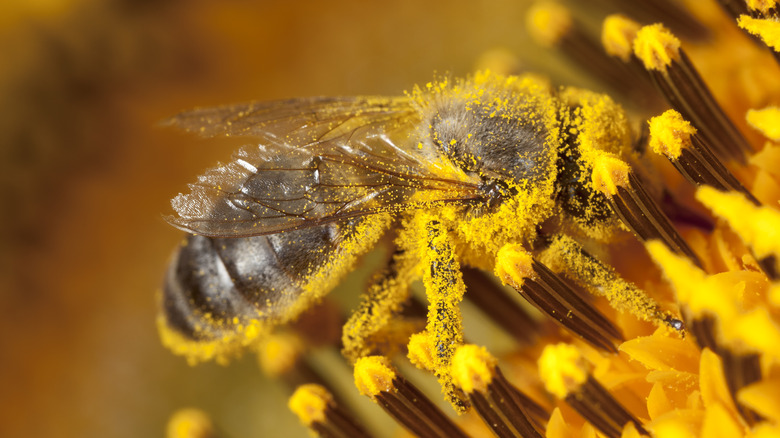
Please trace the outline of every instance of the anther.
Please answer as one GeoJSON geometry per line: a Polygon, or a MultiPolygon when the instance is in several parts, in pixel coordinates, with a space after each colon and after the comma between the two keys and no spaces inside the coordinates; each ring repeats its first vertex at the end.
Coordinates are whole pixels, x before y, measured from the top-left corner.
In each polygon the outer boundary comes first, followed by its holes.
{"type": "Polygon", "coordinates": [[[592,174],[593,186],[610,200],[613,210],[618,216],[641,240],[646,241],[653,239],[660,239],[671,249],[690,258],[696,265],[701,266],[699,259],[693,251],[677,232],[661,209],[646,191],[627,163],[603,153],[595,159],[592,174]]]}
{"type": "Polygon", "coordinates": [[[604,53],[596,39],[583,29],[582,25],[575,20],[568,9],[556,2],[544,1],[535,4],[529,9],[527,17],[528,30],[532,38],[542,46],[558,48],[564,54],[593,77],[619,93],[632,99],[636,98],[644,100],[642,90],[637,88],[637,83],[627,66],[604,53]]]}
{"type": "Polygon", "coordinates": [[[359,359],[355,365],[354,372],[355,383],[360,393],[372,399],[400,424],[411,432],[423,438],[434,437],[442,438],[449,437],[465,438],[465,434],[418,389],[397,373],[385,357],[377,356],[370,356],[359,359]]]}
{"type": "Polygon", "coordinates": [[[689,40],[707,40],[710,36],[710,30],[704,25],[676,0],[650,0],[636,1],[614,0],[602,0],[613,4],[613,10],[619,10],[633,17],[642,22],[650,23],[657,22],[661,22],[666,24],[677,33],[689,40]]]}
{"type": "Polygon", "coordinates": [[[698,129],[716,154],[734,159],[742,163],[745,163],[745,154],[751,150],[747,141],[737,129],[718,104],[685,53],[680,47],[680,41],[660,23],[640,28],[634,43],[634,53],[643,63],[653,81],[672,107],[677,110],[698,129]]]}
{"type": "Polygon", "coordinates": [[[497,360],[485,348],[472,345],[463,345],[457,349],[452,361],[452,374],[456,385],[462,389],[467,395],[480,416],[498,437],[541,437],[540,424],[534,425],[529,410],[542,411],[544,415],[543,422],[548,416],[543,409],[529,398],[523,395],[508,382],[497,366],[497,360]]]}
{"type": "Polygon", "coordinates": [[[549,392],[566,402],[589,422],[608,437],[620,437],[625,425],[631,422],[641,434],[648,435],[640,422],[622,405],[589,373],[587,364],[577,348],[568,344],[547,345],[540,357],[538,366],[541,378],[549,392]]]}
{"type": "Polygon", "coordinates": [[[333,396],[322,386],[314,384],[306,384],[298,387],[290,398],[288,404],[289,409],[298,416],[301,422],[317,436],[325,438],[346,438],[351,437],[364,438],[371,437],[354,419],[352,415],[339,406],[334,400],[333,396]]]}
{"type": "Polygon", "coordinates": [[[632,103],[635,99],[645,107],[659,107],[662,101],[639,59],[633,53],[633,46],[640,24],[624,15],[620,14],[613,14],[606,17],[602,25],[601,43],[605,52],[611,57],[619,59],[627,68],[627,73],[630,77],[630,81],[635,90],[631,93],[632,103]]]}
{"type": "Polygon", "coordinates": [[[499,251],[496,264],[496,274],[503,283],[512,287],[534,306],[551,317],[562,326],[597,348],[613,352],[617,352],[615,344],[622,341],[622,335],[612,322],[604,316],[601,312],[586,301],[561,278],[545,266],[537,261],[519,246],[507,245],[499,251]]]}
{"type": "Polygon", "coordinates": [[[650,146],[654,152],[666,156],[684,177],[696,185],[708,185],[720,190],[726,191],[730,190],[740,192],[756,205],[760,205],[759,201],[745,188],[723,164],[712,151],[706,140],[697,134],[697,130],[675,110],[669,110],[661,115],[653,118],[649,122],[650,136],[650,146]]]}

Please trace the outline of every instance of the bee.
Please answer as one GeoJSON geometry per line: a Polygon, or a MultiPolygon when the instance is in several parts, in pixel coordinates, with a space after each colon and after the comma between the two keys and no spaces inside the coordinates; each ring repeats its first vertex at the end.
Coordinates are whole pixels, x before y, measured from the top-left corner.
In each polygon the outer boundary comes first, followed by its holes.
{"type": "MultiPolygon", "coordinates": [[[[169,124],[206,137],[225,136],[246,138],[248,143],[226,163],[210,170],[171,201],[176,214],[165,219],[188,234],[172,259],[164,282],[160,328],[165,344],[194,361],[228,357],[294,317],[326,295],[384,235],[391,233],[395,252],[389,267],[371,284],[363,302],[344,327],[344,352],[353,360],[377,350],[378,339],[393,323],[394,314],[409,296],[409,283],[422,279],[430,305],[426,332],[430,334],[436,374],[446,382],[448,360],[463,337],[458,304],[466,291],[459,268],[467,266],[498,273],[503,281],[520,289],[537,285],[551,294],[553,304],[534,303],[551,314],[579,319],[585,329],[609,323],[587,313],[577,301],[556,290],[569,287],[541,260],[553,236],[567,236],[568,242],[608,242],[632,231],[644,238],[660,238],[679,250],[681,239],[660,220],[649,226],[632,216],[620,194],[612,196],[594,176],[603,159],[642,166],[624,110],[605,95],[572,88],[553,90],[545,80],[532,76],[502,76],[483,71],[463,80],[439,79],[398,97],[309,98],[193,110],[174,117],[169,124]],[[525,285],[514,274],[526,254],[532,261],[525,285]]],[[[607,350],[619,333],[606,341],[584,334],[585,339],[607,350]]]]}

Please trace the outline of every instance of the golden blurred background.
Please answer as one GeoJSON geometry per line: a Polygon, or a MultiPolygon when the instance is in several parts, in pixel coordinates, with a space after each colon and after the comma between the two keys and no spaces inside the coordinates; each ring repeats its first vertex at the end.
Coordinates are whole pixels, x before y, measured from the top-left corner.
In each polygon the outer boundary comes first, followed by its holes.
{"type": "MultiPolygon", "coordinates": [[[[525,1],[489,0],[367,2],[356,0],[330,2],[265,0],[257,1],[6,0],[0,3],[0,214],[0,288],[2,292],[0,350],[0,437],[132,437],[163,436],[167,418],[179,407],[194,406],[206,410],[226,436],[309,436],[286,409],[286,390],[262,376],[252,356],[225,367],[209,364],[192,367],[160,347],[155,326],[156,296],[168,256],[182,235],[162,221],[161,215],[169,211],[168,200],[205,169],[229,157],[234,145],[202,140],[157,126],[159,121],[189,107],[313,95],[397,94],[430,80],[435,72],[467,75],[486,51],[503,48],[519,57],[523,68],[546,71],[567,65],[555,57],[535,56],[523,28],[525,1]]],[[[562,82],[583,85],[577,74],[563,75],[562,82]]]]}

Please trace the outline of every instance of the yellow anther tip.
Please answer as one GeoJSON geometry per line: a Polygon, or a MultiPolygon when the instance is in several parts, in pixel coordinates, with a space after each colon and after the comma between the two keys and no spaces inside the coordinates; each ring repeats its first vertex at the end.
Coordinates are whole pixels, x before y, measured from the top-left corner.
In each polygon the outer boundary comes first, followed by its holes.
{"type": "Polygon", "coordinates": [[[648,70],[656,70],[664,72],[671,63],[679,57],[680,41],[667,29],[661,24],[653,24],[641,28],[637,33],[633,47],[635,55],[640,59],[648,70]]]}
{"type": "Polygon", "coordinates": [[[189,408],[177,410],[171,417],[167,425],[167,438],[208,438],[214,436],[214,427],[208,415],[199,409],[189,408]]]}
{"type": "Polygon", "coordinates": [[[560,343],[559,344],[546,346],[541,355],[538,361],[538,365],[540,376],[543,381],[548,392],[561,399],[565,398],[568,394],[575,390],[587,380],[588,376],[585,363],[579,350],[571,344],[560,343]]]}
{"type": "Polygon", "coordinates": [[[532,37],[539,43],[546,46],[553,46],[569,31],[572,25],[572,19],[569,10],[560,4],[553,2],[538,2],[529,9],[527,16],[527,28],[532,37]]]}
{"type": "Polygon", "coordinates": [[[749,110],[746,117],[749,124],[756,129],[760,131],[763,135],[772,140],[776,141],[780,141],[780,107],[772,106],[759,110],[749,110]]]}
{"type": "Polygon", "coordinates": [[[359,359],[356,363],[354,369],[354,376],[355,384],[361,394],[373,398],[381,392],[388,392],[393,390],[393,380],[397,377],[387,358],[380,356],[367,356],[359,359]]]}
{"type": "Polygon", "coordinates": [[[771,19],[755,18],[745,15],[741,15],[738,20],[738,25],[748,32],[759,37],[770,47],[776,51],[780,51],[780,21],[771,19]]]}
{"type": "Polygon", "coordinates": [[[411,335],[407,346],[408,352],[407,356],[412,364],[421,369],[431,371],[435,370],[435,363],[434,358],[431,352],[431,339],[427,332],[422,332],[411,335]]]}
{"type": "Polygon", "coordinates": [[[300,420],[304,424],[308,426],[316,422],[325,423],[325,411],[328,406],[333,403],[333,396],[323,387],[316,384],[307,384],[299,386],[290,398],[288,402],[288,407],[300,420]]]}
{"type": "Polygon", "coordinates": [[[591,177],[593,186],[597,190],[607,195],[612,196],[617,195],[617,187],[624,187],[628,186],[630,167],[627,163],[617,158],[607,155],[601,155],[595,158],[591,177]]]}
{"type": "Polygon", "coordinates": [[[463,345],[458,348],[453,356],[451,366],[451,373],[456,385],[469,394],[475,392],[485,393],[494,376],[497,363],[497,359],[488,352],[485,348],[474,345],[463,345]]]}
{"type": "Polygon", "coordinates": [[[675,110],[668,110],[661,115],[653,118],[649,121],[650,137],[650,146],[654,152],[664,155],[671,159],[678,159],[683,149],[690,146],[690,136],[696,134],[697,130],[675,110]]]}
{"type": "Polygon", "coordinates": [[[633,42],[640,27],[638,23],[623,15],[619,14],[611,14],[603,22],[601,39],[603,47],[608,54],[619,58],[625,62],[628,62],[632,53],[633,42]]]}
{"type": "Polygon", "coordinates": [[[505,245],[498,251],[495,272],[495,273],[502,283],[509,285],[517,289],[521,287],[525,278],[534,277],[535,275],[532,265],[533,261],[532,256],[519,245],[505,245]]]}
{"type": "Polygon", "coordinates": [[[775,0],[746,0],[746,3],[749,9],[752,10],[761,12],[762,14],[766,14],[772,9],[778,6],[777,1],[775,0]]]}

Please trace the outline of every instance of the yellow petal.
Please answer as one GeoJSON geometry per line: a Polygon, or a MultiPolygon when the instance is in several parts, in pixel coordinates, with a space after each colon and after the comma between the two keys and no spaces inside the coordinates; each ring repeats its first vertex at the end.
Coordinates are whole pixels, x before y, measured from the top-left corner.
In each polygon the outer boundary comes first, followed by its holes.
{"type": "Polygon", "coordinates": [[[672,410],[673,408],[672,404],[667,395],[661,383],[657,382],[653,386],[647,398],[647,408],[650,418],[653,420],[672,410]]]}
{"type": "Polygon", "coordinates": [[[570,428],[567,424],[562,415],[560,410],[557,406],[553,411],[548,421],[545,434],[546,438],[567,438],[572,436],[572,432],[570,428]]]}
{"type": "Polygon", "coordinates": [[[701,436],[711,438],[736,438],[744,436],[744,431],[725,408],[721,404],[716,404],[706,409],[702,426],[701,436]]]}
{"type": "Polygon", "coordinates": [[[780,379],[773,379],[758,382],[742,388],[738,393],[737,397],[739,401],[748,407],[762,415],[776,422],[780,422],[780,397],[777,396],[780,394],[780,379]]]}
{"type": "Polygon", "coordinates": [[[625,342],[618,349],[628,354],[631,358],[640,362],[649,369],[664,371],[675,370],[694,374],[698,371],[699,354],[698,350],[690,340],[656,335],[636,338],[625,342]]]}
{"type": "Polygon", "coordinates": [[[670,412],[656,419],[647,426],[654,437],[675,438],[692,438],[700,436],[700,432],[703,419],[703,412],[699,410],[678,409],[670,412]]]}
{"type": "Polygon", "coordinates": [[[727,385],[720,357],[710,350],[705,348],[701,353],[701,357],[699,379],[699,383],[703,401],[705,407],[717,405],[728,407],[732,412],[737,411],[727,385]]]}

